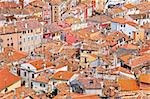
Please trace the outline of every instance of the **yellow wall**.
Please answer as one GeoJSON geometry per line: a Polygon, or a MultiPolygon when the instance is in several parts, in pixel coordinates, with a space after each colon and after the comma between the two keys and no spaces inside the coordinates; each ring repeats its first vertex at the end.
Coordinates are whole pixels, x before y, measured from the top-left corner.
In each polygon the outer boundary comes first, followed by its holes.
{"type": "Polygon", "coordinates": [[[35,16],[40,17],[42,16],[42,12],[41,12],[34,13],[35,16]]]}
{"type": "Polygon", "coordinates": [[[1,35],[1,37],[3,40],[3,45],[1,46],[5,47],[9,47],[7,45],[8,43],[10,47],[11,43],[13,43],[13,48],[17,50],[19,50],[20,47],[19,42],[20,40],[21,42],[21,38],[20,37],[22,33],[13,33],[11,34],[1,35]],[[8,41],[8,39],[9,39],[9,40],[8,41]]]}
{"type": "Polygon", "coordinates": [[[134,40],[137,42],[140,40],[144,41],[145,39],[145,34],[143,29],[139,29],[136,33],[135,31],[134,40]]]}
{"type": "MultiPolygon", "coordinates": [[[[7,92],[8,92],[15,89],[16,88],[21,87],[21,80],[18,81],[12,85],[6,88],[8,89],[7,92]]],[[[1,91],[0,92],[1,93],[5,93],[5,89],[1,91]]]]}
{"type": "Polygon", "coordinates": [[[85,60],[85,56],[87,58],[87,62],[92,62],[96,60],[96,57],[94,57],[90,54],[86,53],[82,53],[80,54],[81,56],[81,60],[79,61],[84,62],[85,60]]]}

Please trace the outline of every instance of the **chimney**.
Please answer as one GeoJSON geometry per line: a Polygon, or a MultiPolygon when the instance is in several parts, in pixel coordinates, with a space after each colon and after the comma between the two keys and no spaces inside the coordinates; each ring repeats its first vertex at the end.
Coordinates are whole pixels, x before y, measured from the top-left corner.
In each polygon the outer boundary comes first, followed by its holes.
{"type": "Polygon", "coordinates": [[[5,26],[3,26],[3,32],[5,35],[6,31],[5,26]]]}
{"type": "Polygon", "coordinates": [[[29,87],[27,82],[26,84],[25,82],[25,87],[28,88],[29,87]]]}
{"type": "Polygon", "coordinates": [[[94,30],[94,29],[92,29],[91,31],[93,34],[94,30]]]}
{"type": "Polygon", "coordinates": [[[46,70],[46,63],[45,58],[43,63],[44,64],[42,64],[44,69],[46,70]]]}
{"type": "Polygon", "coordinates": [[[13,55],[13,51],[11,50],[8,54],[8,56],[12,56],[13,55]]]}
{"type": "Polygon", "coordinates": [[[118,61],[116,53],[114,55],[114,66],[117,66],[117,61],[118,61]]]}
{"type": "Polygon", "coordinates": [[[25,24],[25,28],[28,28],[28,24],[26,22],[25,24]]]}
{"type": "Polygon", "coordinates": [[[15,32],[19,31],[18,30],[16,26],[15,28],[15,32]]]}
{"type": "Polygon", "coordinates": [[[23,93],[22,91],[20,95],[21,99],[24,98],[25,95],[24,91],[23,93]]]}
{"type": "Polygon", "coordinates": [[[67,95],[65,93],[64,95],[64,99],[67,99],[67,95]]]}
{"type": "Polygon", "coordinates": [[[61,78],[59,79],[62,79],[62,75],[58,76],[61,78]]]}
{"type": "Polygon", "coordinates": [[[132,58],[129,58],[128,63],[129,61],[129,64],[130,66],[132,62],[132,58]]]}
{"type": "Polygon", "coordinates": [[[19,4],[21,4],[22,9],[24,6],[24,0],[19,0],[19,4]]]}

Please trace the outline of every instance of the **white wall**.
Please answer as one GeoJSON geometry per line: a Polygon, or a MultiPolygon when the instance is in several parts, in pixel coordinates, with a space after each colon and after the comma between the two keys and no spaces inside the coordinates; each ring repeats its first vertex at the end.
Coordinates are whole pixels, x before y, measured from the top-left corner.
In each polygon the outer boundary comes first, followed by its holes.
{"type": "Polygon", "coordinates": [[[33,87],[33,90],[38,91],[43,91],[47,92],[48,90],[48,84],[40,82],[32,81],[33,85],[32,89],[33,87]],[[44,86],[40,86],[40,84],[45,84],[45,88],[44,86]]]}
{"type": "Polygon", "coordinates": [[[85,92],[87,94],[100,94],[98,95],[102,96],[102,89],[86,89],[85,92]]]}

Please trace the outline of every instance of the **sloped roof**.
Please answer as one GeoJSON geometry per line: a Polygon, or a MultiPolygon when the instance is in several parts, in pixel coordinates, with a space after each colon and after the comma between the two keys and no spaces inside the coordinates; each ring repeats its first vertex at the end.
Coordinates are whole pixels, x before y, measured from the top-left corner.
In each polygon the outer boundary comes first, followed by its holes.
{"type": "Polygon", "coordinates": [[[7,88],[7,87],[12,85],[18,81],[22,79],[18,76],[16,76],[10,72],[8,68],[4,68],[0,70],[0,90],[4,90],[3,89],[7,88]]]}

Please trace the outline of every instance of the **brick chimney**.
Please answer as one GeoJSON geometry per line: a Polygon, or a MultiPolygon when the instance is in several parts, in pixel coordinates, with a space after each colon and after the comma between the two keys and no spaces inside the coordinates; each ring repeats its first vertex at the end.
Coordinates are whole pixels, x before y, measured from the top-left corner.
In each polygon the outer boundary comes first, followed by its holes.
{"type": "Polygon", "coordinates": [[[22,9],[24,6],[24,0],[19,0],[19,4],[21,4],[22,9]]]}

